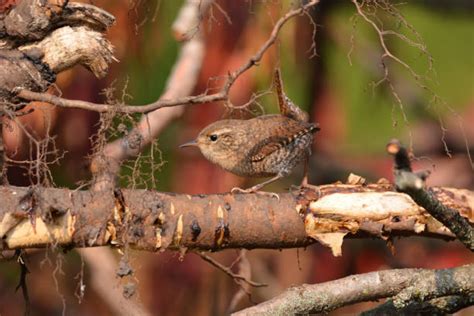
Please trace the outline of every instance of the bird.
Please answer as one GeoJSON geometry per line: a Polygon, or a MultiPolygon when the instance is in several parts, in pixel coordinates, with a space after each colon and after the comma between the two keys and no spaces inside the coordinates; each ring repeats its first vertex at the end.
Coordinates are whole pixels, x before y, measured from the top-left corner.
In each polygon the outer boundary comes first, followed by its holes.
{"type": "Polygon", "coordinates": [[[296,165],[305,161],[305,176],[302,184],[307,183],[307,164],[308,158],[311,154],[311,149],[314,133],[320,130],[319,124],[308,122],[308,114],[295,105],[284,93],[280,70],[276,69],[275,74],[274,85],[277,92],[280,114],[267,114],[244,120],[238,119],[226,119],[217,121],[204,128],[195,139],[180,146],[181,148],[191,146],[198,147],[205,158],[230,172],[239,176],[254,178],[267,177],[271,178],[247,189],[233,188],[232,192],[250,193],[257,192],[266,185],[289,175],[296,165]]]}

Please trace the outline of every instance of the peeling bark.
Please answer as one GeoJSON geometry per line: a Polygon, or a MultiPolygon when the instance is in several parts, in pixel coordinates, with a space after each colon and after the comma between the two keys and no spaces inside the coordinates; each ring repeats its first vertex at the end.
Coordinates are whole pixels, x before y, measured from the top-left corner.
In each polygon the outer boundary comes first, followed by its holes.
{"type": "MultiPolygon", "coordinates": [[[[385,239],[389,237],[417,235],[448,239],[453,239],[453,234],[412,201],[406,194],[394,192],[388,185],[351,185],[333,184],[319,187],[320,192],[319,199],[316,191],[306,189],[280,195],[280,200],[267,196],[252,194],[189,195],[157,192],[145,190],[127,190],[111,192],[78,191],[50,188],[38,188],[0,187],[2,202],[0,206],[0,230],[4,249],[43,247],[54,245],[66,247],[85,247],[111,245],[119,247],[126,246],[149,251],[184,248],[215,251],[228,248],[267,248],[271,249],[303,247],[313,243],[312,234],[345,233],[347,238],[358,237],[375,237],[385,239]],[[28,194],[35,197],[36,201],[28,214],[21,206],[28,194]]],[[[437,196],[469,220],[473,222],[474,193],[466,190],[436,188],[437,196]]]]}
{"type": "Polygon", "coordinates": [[[114,17],[106,12],[91,5],[76,3],[68,3],[65,7],[47,2],[43,5],[43,1],[33,0],[23,0],[5,16],[0,21],[0,103],[14,103],[18,101],[15,97],[18,92],[23,89],[39,92],[44,92],[56,79],[56,74],[77,64],[81,64],[90,70],[98,77],[103,77],[107,72],[108,66],[114,58],[112,45],[104,36],[104,32],[114,21],[114,17]]]}
{"type": "Polygon", "coordinates": [[[72,2],[61,0],[22,0],[4,16],[0,17],[0,48],[15,48],[25,43],[41,40],[53,30],[66,25],[73,26],[87,25],[91,29],[103,32],[114,23],[115,19],[112,15],[105,11],[92,5],[81,3],[72,2]]]}

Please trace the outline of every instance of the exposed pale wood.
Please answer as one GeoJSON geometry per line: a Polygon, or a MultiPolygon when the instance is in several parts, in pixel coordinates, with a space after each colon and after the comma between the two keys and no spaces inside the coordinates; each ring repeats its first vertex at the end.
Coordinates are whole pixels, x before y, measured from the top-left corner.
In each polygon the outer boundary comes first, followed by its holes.
{"type": "MultiPolygon", "coordinates": [[[[150,251],[185,248],[204,250],[218,250],[230,248],[270,248],[275,249],[307,246],[315,241],[309,236],[339,233],[346,234],[346,238],[369,236],[383,239],[395,236],[424,236],[453,239],[452,233],[411,200],[406,194],[394,192],[388,185],[352,185],[334,184],[319,187],[319,192],[307,189],[290,193],[282,193],[279,200],[268,195],[254,194],[186,195],[139,190],[122,190],[123,198],[116,199],[113,192],[73,191],[65,189],[44,188],[32,189],[35,199],[34,208],[23,212],[20,205],[31,192],[26,188],[0,186],[2,201],[0,205],[0,229],[3,233],[4,248],[10,249],[47,246],[51,244],[74,247],[102,246],[106,245],[121,246],[127,244],[135,248],[150,251]]],[[[435,188],[437,197],[451,207],[459,211],[462,216],[473,223],[474,193],[470,191],[445,188],[435,188]]]]}

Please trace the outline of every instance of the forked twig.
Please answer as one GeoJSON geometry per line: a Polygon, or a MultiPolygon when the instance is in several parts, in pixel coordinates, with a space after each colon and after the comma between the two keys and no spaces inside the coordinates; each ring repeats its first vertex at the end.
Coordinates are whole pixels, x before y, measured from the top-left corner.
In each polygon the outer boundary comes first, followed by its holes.
{"type": "Polygon", "coordinates": [[[237,281],[242,281],[254,287],[263,287],[267,286],[267,284],[261,283],[256,282],[248,279],[247,278],[235,273],[229,268],[220,263],[211,257],[207,255],[202,252],[194,252],[204,260],[217,268],[228,275],[238,283],[240,283],[237,281]]]}

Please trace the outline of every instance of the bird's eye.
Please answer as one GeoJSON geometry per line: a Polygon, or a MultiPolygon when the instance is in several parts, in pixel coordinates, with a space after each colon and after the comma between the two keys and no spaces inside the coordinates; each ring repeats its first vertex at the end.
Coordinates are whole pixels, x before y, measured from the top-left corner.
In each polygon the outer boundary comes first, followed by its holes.
{"type": "Polygon", "coordinates": [[[216,134],[213,134],[209,136],[209,139],[214,142],[217,141],[218,137],[216,134]]]}

